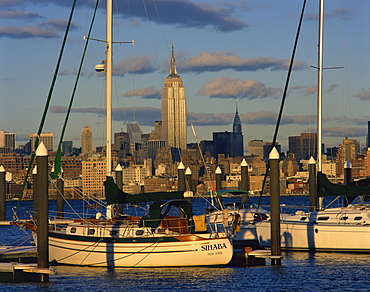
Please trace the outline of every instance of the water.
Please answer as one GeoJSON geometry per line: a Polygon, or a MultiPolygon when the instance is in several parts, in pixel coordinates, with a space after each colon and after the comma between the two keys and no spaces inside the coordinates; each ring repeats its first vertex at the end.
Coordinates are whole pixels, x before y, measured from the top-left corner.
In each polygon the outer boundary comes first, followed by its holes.
{"type": "MultiPolygon", "coordinates": [[[[14,284],[10,283],[0,283],[0,291],[134,291],[281,291],[368,291],[370,284],[368,276],[370,269],[370,254],[324,253],[289,252],[283,254],[284,258],[280,267],[271,266],[268,260],[266,266],[260,267],[188,268],[139,268],[134,269],[120,268],[113,269],[63,266],[52,267],[57,271],[57,275],[50,276],[50,282],[45,284],[31,283],[14,284]]],[[[20,238],[24,238],[27,234],[12,226],[1,226],[0,231],[0,245],[20,238]]],[[[308,198],[294,198],[294,204],[305,202],[308,198]]],[[[196,202],[199,212],[203,207],[203,201],[196,202]]],[[[288,203],[292,204],[292,198],[281,198],[288,203]]],[[[55,202],[50,202],[50,209],[55,208],[55,202]]],[[[8,203],[9,208],[16,203],[8,203]]],[[[31,203],[26,201],[25,208],[31,203]]],[[[80,204],[80,202],[73,202],[73,204],[80,204]]]]}

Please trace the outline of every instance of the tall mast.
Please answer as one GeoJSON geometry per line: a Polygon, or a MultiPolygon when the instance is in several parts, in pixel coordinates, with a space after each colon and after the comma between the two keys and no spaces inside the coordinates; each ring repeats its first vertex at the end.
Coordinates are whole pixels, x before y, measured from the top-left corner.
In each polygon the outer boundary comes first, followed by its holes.
{"type": "Polygon", "coordinates": [[[112,176],[111,148],[112,140],[112,43],[113,45],[112,38],[112,32],[113,28],[112,23],[112,0],[107,0],[107,4],[106,35],[106,176],[112,176]]]}
{"type": "Polygon", "coordinates": [[[319,17],[319,31],[318,54],[318,80],[317,113],[317,152],[317,171],[320,172],[322,171],[322,94],[323,72],[323,37],[324,15],[324,0],[320,0],[319,17]]]}

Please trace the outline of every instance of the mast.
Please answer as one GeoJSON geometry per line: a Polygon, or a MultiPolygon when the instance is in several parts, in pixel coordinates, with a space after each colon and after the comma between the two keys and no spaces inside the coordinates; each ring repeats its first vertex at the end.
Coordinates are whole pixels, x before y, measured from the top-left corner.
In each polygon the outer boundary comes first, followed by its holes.
{"type": "Polygon", "coordinates": [[[322,171],[322,94],[323,72],[323,37],[324,15],[324,0],[320,0],[319,17],[319,31],[318,54],[318,82],[317,105],[317,145],[317,171],[320,172],[322,171]]]}
{"type": "Polygon", "coordinates": [[[112,134],[112,43],[113,45],[112,38],[112,29],[113,31],[112,20],[112,0],[107,0],[106,31],[106,176],[112,176],[111,156],[112,134]]]}

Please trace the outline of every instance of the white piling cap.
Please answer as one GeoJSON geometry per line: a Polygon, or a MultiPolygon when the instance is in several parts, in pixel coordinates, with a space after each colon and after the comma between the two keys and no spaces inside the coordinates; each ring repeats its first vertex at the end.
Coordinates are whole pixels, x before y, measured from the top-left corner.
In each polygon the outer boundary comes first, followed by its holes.
{"type": "Polygon", "coordinates": [[[352,166],[350,160],[347,160],[345,163],[344,168],[347,169],[352,168],[352,166]]]}
{"type": "Polygon", "coordinates": [[[188,167],[185,172],[186,175],[191,175],[192,173],[191,169],[188,167]]]}
{"type": "Polygon", "coordinates": [[[178,166],[178,169],[185,169],[185,167],[183,163],[181,161],[178,166]]]}
{"type": "Polygon", "coordinates": [[[116,173],[118,171],[122,171],[122,168],[120,164],[118,164],[115,169],[116,173]]]}
{"type": "Polygon", "coordinates": [[[248,164],[245,159],[243,159],[240,165],[243,167],[244,166],[248,166],[248,164]]]}
{"type": "Polygon", "coordinates": [[[33,169],[32,174],[37,175],[37,165],[35,165],[35,167],[33,169]]]}
{"type": "Polygon", "coordinates": [[[269,155],[269,159],[278,159],[280,158],[279,153],[276,148],[277,147],[273,147],[269,155]]]}
{"type": "Polygon", "coordinates": [[[218,174],[222,174],[222,171],[220,167],[218,166],[216,169],[215,173],[218,174]]]}
{"type": "Polygon", "coordinates": [[[42,141],[41,141],[36,151],[36,156],[48,156],[48,152],[47,149],[42,141]]]}
{"type": "Polygon", "coordinates": [[[3,165],[0,165],[0,172],[5,172],[5,167],[4,169],[3,165]]]}
{"type": "Polygon", "coordinates": [[[308,162],[310,164],[316,164],[316,163],[315,159],[311,156],[308,162]]]}

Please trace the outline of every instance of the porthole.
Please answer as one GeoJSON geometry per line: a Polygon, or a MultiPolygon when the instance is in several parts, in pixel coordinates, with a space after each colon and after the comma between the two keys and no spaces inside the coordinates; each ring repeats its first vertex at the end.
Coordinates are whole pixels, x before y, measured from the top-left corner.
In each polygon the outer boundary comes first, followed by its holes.
{"type": "Polygon", "coordinates": [[[137,230],[135,233],[136,236],[140,236],[144,234],[144,230],[137,230]]]}
{"type": "Polygon", "coordinates": [[[88,235],[94,235],[95,231],[95,229],[88,229],[88,235]]]}
{"type": "Polygon", "coordinates": [[[77,228],[76,227],[72,227],[70,230],[70,233],[76,233],[77,228]]]}
{"type": "Polygon", "coordinates": [[[358,216],[354,217],[354,220],[357,221],[362,220],[362,216],[358,216]]]}
{"type": "Polygon", "coordinates": [[[325,221],[329,219],[329,216],[320,216],[316,219],[319,221],[325,221]]]}

